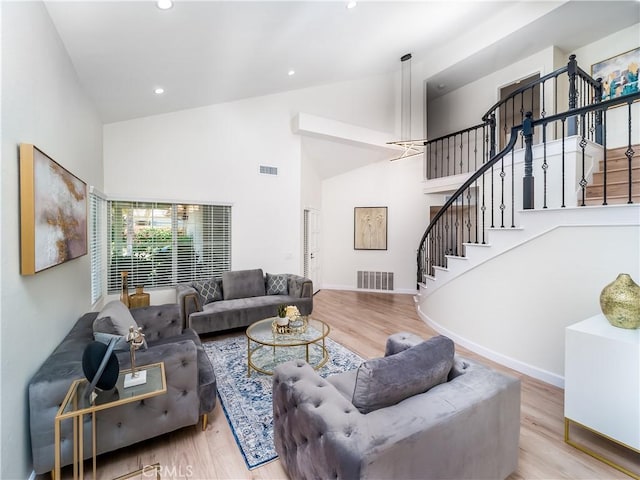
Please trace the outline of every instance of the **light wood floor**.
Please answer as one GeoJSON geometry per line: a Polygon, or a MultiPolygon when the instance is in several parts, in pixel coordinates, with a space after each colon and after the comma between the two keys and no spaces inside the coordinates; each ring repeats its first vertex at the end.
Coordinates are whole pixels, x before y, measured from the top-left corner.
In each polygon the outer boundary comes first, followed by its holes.
{"type": "MultiPolygon", "coordinates": [[[[218,402],[205,433],[199,427],[189,427],[98,458],[98,479],[112,478],[145,465],[160,462],[164,468],[162,479],[287,479],[279,459],[249,472],[246,467],[229,426],[218,402]]],[[[564,443],[563,404],[563,390],[549,385],[495,364],[457,346],[457,353],[474,358],[522,379],[521,429],[519,467],[509,479],[629,479],[625,475],[564,443]]],[[[437,333],[423,323],[416,314],[412,295],[363,293],[340,291],[321,291],[314,298],[314,316],[327,322],[332,326],[331,338],[366,358],[382,356],[387,335],[401,331],[408,331],[427,338],[437,333]]],[[[600,442],[596,445],[636,471],[640,471],[640,455],[600,442]]],[[[63,477],[70,477],[72,472],[68,468],[63,471],[63,477]]],[[[142,475],[138,478],[155,478],[142,475]]],[[[590,440],[586,435],[581,439],[590,440]]]]}

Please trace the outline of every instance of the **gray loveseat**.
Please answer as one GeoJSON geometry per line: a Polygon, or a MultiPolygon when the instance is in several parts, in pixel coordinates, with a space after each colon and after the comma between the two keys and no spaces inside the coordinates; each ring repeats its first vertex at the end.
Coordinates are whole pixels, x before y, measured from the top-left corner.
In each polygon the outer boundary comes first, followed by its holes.
{"type": "MultiPolygon", "coordinates": [[[[104,453],[187,426],[197,424],[201,415],[206,427],[206,415],[214,409],[216,401],[216,379],[212,366],[201,345],[198,335],[192,330],[184,328],[176,305],[170,304],[130,310],[136,322],[142,328],[149,348],[136,352],[136,366],[164,361],[168,393],[141,401],[101,411],[96,414],[97,428],[97,454],[104,453]]],[[[93,341],[93,324],[99,312],[91,312],[83,315],[30,381],[28,389],[30,416],[30,426],[33,467],[37,475],[54,469],[54,417],[73,380],[84,377],[82,366],[82,356],[87,345],[93,341]]],[[[62,423],[61,438],[62,452],[61,459],[62,466],[72,464],[72,430],[71,420],[62,423]]],[[[91,456],[90,415],[85,415],[85,459],[91,456]]],[[[117,356],[122,370],[130,367],[129,352],[118,352],[117,356]]]]}
{"type": "Polygon", "coordinates": [[[224,272],[220,278],[214,278],[210,280],[177,285],[176,289],[178,306],[186,325],[200,334],[210,333],[235,328],[248,326],[256,321],[277,315],[278,305],[296,305],[302,315],[312,314],[313,304],[313,286],[310,279],[293,274],[266,274],[260,269],[224,272]]]}
{"type": "Polygon", "coordinates": [[[416,384],[416,369],[403,364],[421,360],[426,352],[414,356],[415,349],[424,351],[422,339],[412,334],[395,334],[388,339],[385,357],[366,362],[357,370],[322,379],[307,363],[298,360],[285,363],[276,368],[273,381],[274,439],[276,450],[289,477],[297,480],[321,478],[355,479],[359,478],[390,479],[504,479],[517,468],[520,421],[520,381],[464,358],[453,355],[453,347],[447,347],[447,337],[433,337],[437,350],[449,349],[450,361],[436,364],[434,379],[451,366],[444,378],[436,379],[439,383],[423,393],[415,394],[393,404],[385,406],[375,403],[385,398],[375,398],[375,389],[383,391],[383,396],[416,384]],[[361,374],[375,388],[370,392],[358,391],[361,374]],[[392,369],[376,373],[375,369],[385,362],[395,364],[392,369]],[[367,414],[361,411],[363,402],[369,410],[367,414]]]}

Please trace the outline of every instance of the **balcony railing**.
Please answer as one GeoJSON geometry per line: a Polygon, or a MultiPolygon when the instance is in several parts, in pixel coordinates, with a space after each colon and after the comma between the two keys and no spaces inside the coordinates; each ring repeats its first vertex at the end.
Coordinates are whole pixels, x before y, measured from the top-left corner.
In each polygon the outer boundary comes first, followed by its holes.
{"type": "MultiPolygon", "coordinates": [[[[511,126],[508,144],[497,154],[492,154],[492,134],[486,132],[490,125],[482,127],[484,141],[475,149],[489,156],[447,201],[434,216],[421,239],[417,256],[417,281],[422,284],[425,275],[434,275],[434,267],[446,267],[448,255],[465,256],[465,244],[486,244],[486,231],[491,228],[514,228],[516,224],[516,209],[560,208],[572,205],[585,206],[586,190],[596,166],[596,158],[601,151],[603,157],[604,188],[600,199],[603,205],[607,205],[607,136],[613,134],[609,129],[616,125],[615,135],[625,139],[626,175],[629,181],[627,203],[633,203],[634,194],[632,190],[633,160],[635,153],[632,146],[638,135],[637,120],[633,123],[634,103],[640,100],[640,92],[622,97],[601,101],[600,95],[591,97],[591,103],[583,96],[579,103],[586,103],[563,112],[534,119],[531,112],[524,112],[522,124],[511,126]],[[537,135],[541,142],[536,147],[542,162],[534,166],[534,139],[537,135]],[[550,182],[550,170],[559,181],[550,182]],[[516,153],[518,143],[524,147],[516,153]]],[[[593,88],[593,83],[586,81],[581,88],[593,88]]]]}
{"type": "MultiPolygon", "coordinates": [[[[425,142],[425,179],[432,179],[474,172],[481,165],[493,157],[500,148],[504,147],[512,127],[523,124],[526,111],[539,112],[540,118],[600,102],[602,97],[602,82],[592,78],[578,66],[575,55],[571,55],[567,65],[519,88],[492,106],[483,116],[480,124],[425,142]]],[[[595,111],[585,117],[587,138],[597,143],[602,144],[602,120],[599,112],[595,111]]],[[[578,116],[567,120],[567,131],[569,135],[575,135],[580,128],[578,116]]],[[[548,139],[560,138],[561,133],[557,124],[553,130],[546,133],[548,139]]],[[[544,140],[536,133],[533,138],[534,145],[544,140]]],[[[521,137],[515,146],[524,147],[524,139],[521,137]]]]}

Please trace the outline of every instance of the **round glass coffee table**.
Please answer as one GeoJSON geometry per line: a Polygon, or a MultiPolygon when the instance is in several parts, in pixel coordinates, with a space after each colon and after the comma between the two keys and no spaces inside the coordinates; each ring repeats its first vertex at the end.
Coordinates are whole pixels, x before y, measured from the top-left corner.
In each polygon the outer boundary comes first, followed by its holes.
{"type": "Polygon", "coordinates": [[[306,328],[303,332],[287,333],[280,333],[272,326],[275,318],[271,317],[254,323],[246,329],[247,343],[247,372],[250,377],[252,370],[271,376],[276,366],[287,361],[297,359],[303,359],[315,369],[319,369],[328,361],[329,357],[325,344],[325,340],[331,328],[323,321],[307,317],[306,328]]]}

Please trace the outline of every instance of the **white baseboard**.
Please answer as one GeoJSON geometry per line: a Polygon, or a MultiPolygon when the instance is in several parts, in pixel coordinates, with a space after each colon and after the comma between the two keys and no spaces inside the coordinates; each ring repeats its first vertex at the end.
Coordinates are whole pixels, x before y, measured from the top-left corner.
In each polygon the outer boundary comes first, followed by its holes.
{"type": "Polygon", "coordinates": [[[327,285],[323,284],[321,289],[332,290],[341,290],[363,292],[379,293],[388,294],[408,294],[415,295],[417,291],[416,289],[406,289],[384,290],[366,289],[358,288],[348,285],[327,285]]]}
{"type": "Polygon", "coordinates": [[[451,338],[454,342],[471,351],[519,372],[560,388],[564,388],[564,377],[505,355],[482,346],[476,343],[458,335],[434,321],[421,311],[420,306],[416,305],[418,314],[422,320],[439,333],[451,338]]]}

